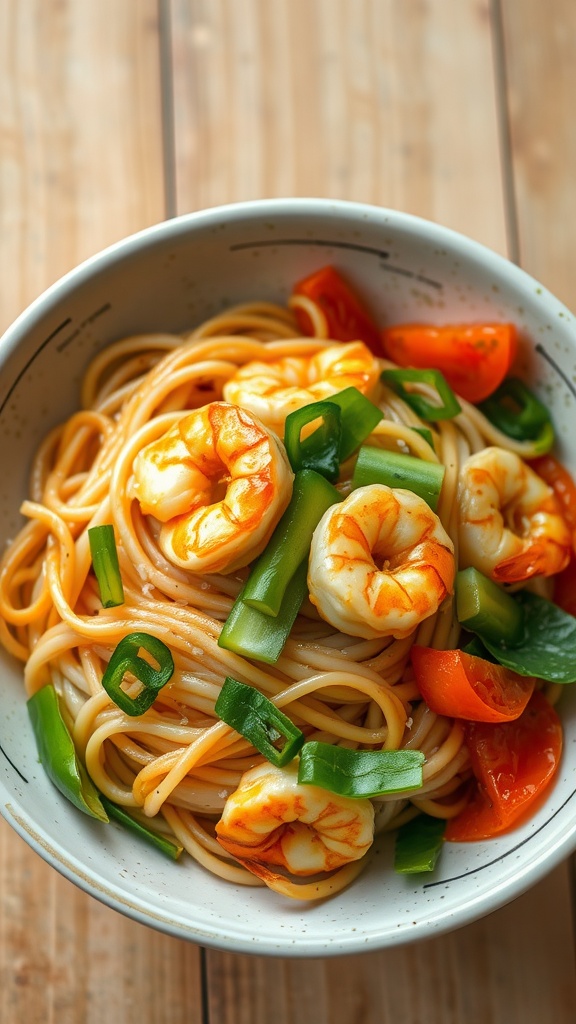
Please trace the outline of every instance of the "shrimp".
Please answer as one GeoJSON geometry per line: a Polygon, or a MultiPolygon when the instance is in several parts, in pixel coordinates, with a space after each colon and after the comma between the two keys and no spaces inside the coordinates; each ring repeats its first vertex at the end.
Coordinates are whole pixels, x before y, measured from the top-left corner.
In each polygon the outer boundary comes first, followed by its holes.
{"type": "Polygon", "coordinates": [[[331,871],[363,857],[372,844],[374,835],[374,807],[370,800],[335,795],[317,786],[297,783],[298,768],[296,760],[280,769],[267,762],[248,770],[242,777],[237,790],[228,797],[216,829],[218,841],[225,850],[240,861],[264,863],[282,866],[296,877],[331,871]]]}
{"type": "Polygon", "coordinates": [[[536,575],[547,576],[560,572],[568,564],[571,548],[571,536],[553,491],[517,454],[493,445],[469,456],[461,467],[458,496],[460,513],[459,542],[461,567],[473,566],[497,582],[508,583],[519,582],[536,575]]]}
{"type": "Polygon", "coordinates": [[[423,499],[408,490],[390,488],[380,483],[355,489],[342,503],[330,507],[320,521],[313,535],[309,562],[308,583],[310,599],[324,619],[344,633],[369,639],[386,636],[401,639],[408,636],[421,622],[435,612],[452,589],[455,571],[453,544],[437,516],[423,499]]]}
{"type": "Polygon", "coordinates": [[[368,396],[374,396],[378,385],[381,369],[379,362],[362,341],[339,343],[323,348],[312,357],[287,357],[271,362],[251,362],[241,367],[224,385],[223,393],[226,400],[249,410],[278,434],[282,435],[286,416],[291,412],[307,404],[327,398],[352,385],[368,396]]]}
{"type": "Polygon", "coordinates": [[[151,515],[163,523],[158,542],[167,559],[174,564],[194,572],[229,572],[248,564],[262,551],[291,496],[293,476],[284,448],[274,434],[249,413],[225,402],[213,402],[186,415],[163,435],[143,448],[134,459],[132,492],[144,514],[151,515]]]}

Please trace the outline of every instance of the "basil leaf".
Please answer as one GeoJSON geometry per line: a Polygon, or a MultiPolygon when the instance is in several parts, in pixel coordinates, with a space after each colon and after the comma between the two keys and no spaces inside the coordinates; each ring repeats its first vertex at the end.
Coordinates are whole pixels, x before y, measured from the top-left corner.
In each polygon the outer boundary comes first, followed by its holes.
{"type": "Polygon", "coordinates": [[[551,602],[535,594],[525,591],[513,595],[523,611],[524,627],[522,640],[513,647],[500,642],[495,643],[478,631],[483,644],[499,663],[521,674],[559,683],[571,683],[576,681],[576,619],[551,602]]]}

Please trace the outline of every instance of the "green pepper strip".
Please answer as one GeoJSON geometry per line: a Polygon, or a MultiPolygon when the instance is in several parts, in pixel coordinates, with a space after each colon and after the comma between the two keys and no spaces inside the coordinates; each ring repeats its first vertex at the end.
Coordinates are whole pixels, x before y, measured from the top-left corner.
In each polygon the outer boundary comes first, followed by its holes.
{"type": "Polygon", "coordinates": [[[382,372],[381,379],[386,383],[420,416],[425,420],[434,421],[453,418],[461,412],[461,407],[454,393],[451,389],[440,371],[433,369],[389,369],[382,372]],[[423,395],[405,388],[404,383],[421,383],[431,386],[436,390],[439,400],[439,404],[432,404],[423,395]]]}
{"type": "Polygon", "coordinates": [[[171,840],[160,833],[147,827],[135,819],[122,807],[114,803],[101,794],[100,798],[103,805],[110,818],[113,818],[129,830],[152,845],[161,852],[173,860],[177,860],[183,850],[183,846],[176,841],[171,840]]]}
{"type": "Polygon", "coordinates": [[[109,524],[88,528],[88,536],[94,570],[98,584],[102,604],[105,608],[118,606],[124,603],[124,591],[119,566],[113,526],[109,524]]]}
{"type": "Polygon", "coordinates": [[[270,664],[275,664],[279,657],[304,599],[308,594],[307,581],[308,558],[306,557],[301,563],[287,585],[277,616],[269,615],[244,602],[244,589],[238,596],[222,629],[218,642],[219,646],[240,655],[270,664]]]}
{"type": "Polygon", "coordinates": [[[246,739],[275,766],[282,767],[289,763],[296,755],[304,744],[305,736],[277,706],[258,690],[231,677],[226,677],[215,705],[216,714],[246,739]],[[276,745],[280,739],[285,739],[281,747],[276,745]]]}
{"type": "Polygon", "coordinates": [[[294,480],[292,498],[264,551],[253,565],[242,595],[245,603],[271,616],[278,616],[287,586],[301,563],[308,555],[313,532],[322,516],[330,506],[342,500],[342,495],[322,476],[314,471],[305,469],[296,473],[294,480]]]}
{"type": "Polygon", "coordinates": [[[295,472],[306,468],[314,470],[333,483],[338,478],[340,461],[339,457],[341,434],[341,410],[334,402],[322,401],[309,404],[298,409],[288,415],[285,422],[284,443],[290,464],[295,472]],[[308,437],[302,438],[302,432],[305,427],[317,420],[322,422],[308,437]]]}
{"type": "Polygon", "coordinates": [[[393,488],[403,488],[413,492],[425,500],[432,509],[436,511],[446,468],[440,463],[426,461],[416,457],[369,446],[361,446],[351,481],[352,489],[375,483],[381,483],[393,488]]]}
{"type": "Polygon", "coordinates": [[[106,822],[108,818],[97,791],[76,753],[72,738],[62,715],[57,694],[52,684],[47,684],[35,693],[26,703],[35,737],[40,760],[48,776],[61,793],[78,808],[87,814],[100,820],[106,822]]]}
{"type": "Polygon", "coordinates": [[[412,427],[413,430],[421,436],[429,445],[434,452],[435,450],[434,441],[432,432],[429,428],[423,427],[412,427]]]}
{"type": "Polygon", "coordinates": [[[142,714],[151,707],[158,693],[171,677],[174,670],[174,663],[170,650],[161,640],[144,632],[135,632],[124,637],[118,644],[111,657],[102,679],[102,685],[116,705],[127,714],[134,717],[142,714]],[[133,698],[121,687],[126,673],[130,673],[142,683],[142,688],[133,698]],[[157,669],[138,654],[141,649],[147,651],[158,664],[157,669]]]}
{"type": "Polygon", "coordinates": [[[514,598],[508,594],[497,584],[472,567],[457,572],[455,584],[457,618],[465,628],[495,643],[503,642],[512,647],[522,642],[524,630],[522,609],[514,598]]]}
{"type": "Polygon", "coordinates": [[[433,871],[443,846],[443,839],[447,821],[422,814],[403,825],[399,830],[396,839],[394,861],[394,870],[398,873],[409,874],[433,871]]]}
{"type": "Polygon", "coordinates": [[[328,401],[338,406],[341,411],[341,433],[339,453],[339,461],[343,462],[350,457],[353,453],[372,432],[383,417],[382,411],[361,392],[355,387],[351,386],[331,396],[328,401]]]}
{"type": "Polygon", "coordinates": [[[424,753],[414,750],[357,750],[310,740],[301,749],[297,782],[315,785],[340,795],[355,798],[368,798],[420,788],[423,783],[423,773],[424,753]]]}
{"type": "Polygon", "coordinates": [[[495,427],[510,437],[522,441],[535,441],[539,455],[550,449],[554,441],[554,432],[549,412],[545,405],[532,393],[520,379],[509,376],[492,395],[479,404],[479,408],[495,427]]]}

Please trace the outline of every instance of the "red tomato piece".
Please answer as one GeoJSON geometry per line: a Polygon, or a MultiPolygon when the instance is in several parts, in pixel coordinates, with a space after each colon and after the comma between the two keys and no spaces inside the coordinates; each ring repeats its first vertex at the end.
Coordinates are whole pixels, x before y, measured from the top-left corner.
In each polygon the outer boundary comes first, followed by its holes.
{"type": "Polygon", "coordinates": [[[556,711],[540,691],[535,690],[524,713],[513,722],[497,723],[468,723],[466,727],[466,741],[476,782],[470,802],[457,816],[448,822],[445,834],[447,840],[460,842],[481,840],[502,833],[511,827],[532,808],[550,784],[559,766],[563,741],[562,726],[556,711]]]}
{"type": "Polygon", "coordinates": [[[519,675],[511,670],[482,658],[467,654],[460,650],[438,650],[414,645],[411,654],[412,664],[418,688],[423,698],[432,711],[439,714],[475,722],[500,722],[511,721],[519,717],[528,703],[535,686],[534,678],[519,675]]]}
{"type": "Polygon", "coordinates": [[[515,326],[510,323],[491,323],[463,324],[439,326],[413,323],[384,328],[382,335],[384,350],[388,358],[402,367],[429,368],[441,371],[451,388],[464,399],[472,403],[478,403],[485,399],[502,383],[514,360],[517,347],[517,334],[515,326]]]}
{"type": "MultiPolygon", "coordinates": [[[[361,340],[377,355],[382,355],[382,345],[379,332],[369,313],[356,293],[337,270],[331,266],[325,266],[295,285],[293,294],[306,296],[320,308],[326,319],[329,336],[332,340],[347,342],[361,340]]],[[[300,330],[307,335],[313,334],[312,324],[305,310],[295,307],[294,311],[300,330]]]]}
{"type": "Polygon", "coordinates": [[[576,552],[576,484],[568,471],[553,455],[548,454],[530,461],[531,468],[553,489],[565,519],[572,532],[574,549],[576,552]]]}
{"type": "Polygon", "coordinates": [[[554,591],[553,598],[555,603],[566,612],[576,618],[576,558],[573,556],[565,569],[554,577],[554,591]]]}

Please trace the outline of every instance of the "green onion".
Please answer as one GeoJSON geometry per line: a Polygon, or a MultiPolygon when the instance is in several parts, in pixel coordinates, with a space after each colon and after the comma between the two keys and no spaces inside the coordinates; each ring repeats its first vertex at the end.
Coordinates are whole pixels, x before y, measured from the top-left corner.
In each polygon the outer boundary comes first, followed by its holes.
{"type": "Polygon", "coordinates": [[[231,677],[226,677],[214,709],[220,718],[244,737],[273,764],[278,767],[283,767],[295,757],[303,745],[305,736],[277,706],[258,690],[231,677]],[[280,747],[278,744],[280,740],[284,741],[280,747]]]}
{"type": "Polygon", "coordinates": [[[313,532],[322,516],[330,506],[342,500],[340,493],[321,475],[311,470],[301,470],[295,475],[291,500],[264,551],[253,565],[241,597],[245,603],[271,616],[278,615],[287,586],[301,563],[308,556],[313,532]]]}
{"type": "Polygon", "coordinates": [[[352,489],[375,483],[381,483],[393,488],[403,488],[412,491],[425,500],[432,509],[436,511],[446,468],[441,463],[431,462],[408,455],[370,446],[362,446],[359,451],[351,482],[352,489]]]}
{"type": "Polygon", "coordinates": [[[77,755],[72,738],[61,712],[58,698],[53,684],[47,684],[35,693],[26,703],[36,741],[40,761],[48,776],[61,793],[78,808],[87,814],[100,820],[106,822],[108,818],[98,793],[77,755]]]}
{"type": "Polygon", "coordinates": [[[339,476],[341,428],[341,410],[334,402],[322,401],[309,404],[298,409],[288,415],[285,422],[284,443],[290,464],[295,472],[306,468],[314,470],[333,483],[339,476]],[[302,438],[304,428],[320,419],[320,424],[308,437],[302,438]]]}
{"type": "Polygon", "coordinates": [[[355,387],[351,386],[331,396],[329,401],[337,405],[341,411],[341,434],[339,454],[339,461],[343,462],[350,457],[353,453],[372,432],[383,417],[382,411],[355,387]]]}
{"type": "Polygon", "coordinates": [[[474,568],[470,567],[457,573],[455,584],[457,618],[464,627],[473,632],[480,634],[481,638],[497,643],[502,642],[514,647],[522,641],[524,631],[522,610],[517,601],[497,584],[474,568]]]}
{"type": "Polygon", "coordinates": [[[270,664],[275,664],[281,653],[303,601],[308,594],[307,581],[308,558],[306,557],[301,563],[287,585],[277,616],[272,616],[244,602],[244,588],[239,594],[222,629],[218,642],[219,646],[240,655],[270,664]]]}
{"type": "Polygon", "coordinates": [[[409,874],[433,871],[441,851],[446,824],[445,820],[422,814],[408,822],[398,830],[396,840],[394,862],[394,870],[398,873],[409,874]]]}
{"type": "Polygon", "coordinates": [[[178,859],[183,850],[183,846],[179,843],[168,838],[157,831],[150,828],[138,821],[122,807],[114,803],[101,794],[100,799],[109,817],[114,819],[167,856],[174,860],[178,859]]]}
{"type": "Polygon", "coordinates": [[[415,412],[425,420],[434,421],[452,418],[461,412],[461,407],[456,397],[440,371],[433,369],[389,369],[382,372],[381,377],[415,412]],[[412,390],[407,389],[403,385],[412,383],[423,384],[433,387],[436,391],[439,399],[439,403],[432,403],[422,395],[412,390]]]}
{"type": "Polygon", "coordinates": [[[422,767],[425,759],[422,751],[410,750],[356,750],[312,740],[304,745],[300,753],[298,782],[318,786],[340,795],[356,798],[368,798],[421,788],[423,780],[422,767]]]}
{"type": "Polygon", "coordinates": [[[144,632],[135,632],[124,637],[114,650],[102,679],[102,685],[116,705],[130,716],[139,716],[151,707],[158,693],[171,677],[174,670],[174,662],[169,648],[159,639],[144,632]],[[122,686],[124,678],[128,672],[143,684],[140,690],[134,697],[129,695],[122,686]],[[157,662],[158,668],[153,667],[149,662],[139,655],[139,650],[144,650],[157,662]]]}
{"type": "Polygon", "coordinates": [[[479,408],[495,427],[507,435],[517,440],[535,442],[538,454],[542,454],[550,449],[554,441],[554,431],[548,409],[526,386],[519,378],[508,377],[492,395],[479,404],[479,408]]]}
{"type": "Polygon", "coordinates": [[[120,605],[124,603],[124,594],[118,559],[113,526],[109,524],[88,528],[88,535],[94,571],[98,583],[102,605],[106,608],[120,605]]]}
{"type": "Polygon", "coordinates": [[[432,449],[434,452],[435,450],[434,441],[432,432],[429,428],[423,427],[412,427],[413,430],[421,436],[422,436],[432,449]]]}

